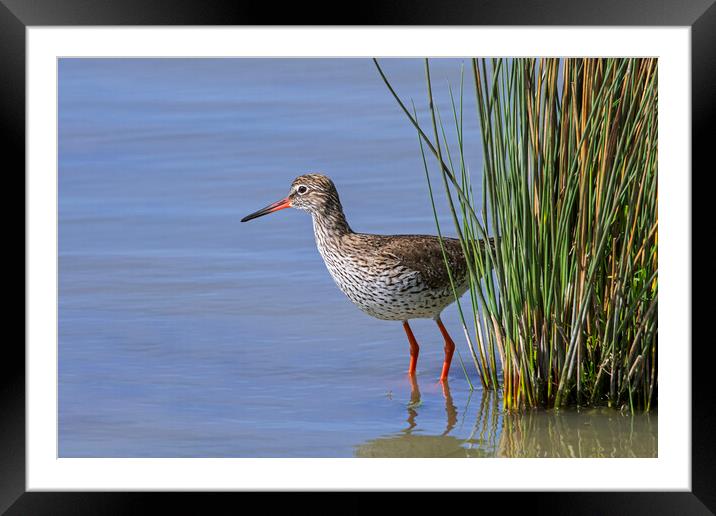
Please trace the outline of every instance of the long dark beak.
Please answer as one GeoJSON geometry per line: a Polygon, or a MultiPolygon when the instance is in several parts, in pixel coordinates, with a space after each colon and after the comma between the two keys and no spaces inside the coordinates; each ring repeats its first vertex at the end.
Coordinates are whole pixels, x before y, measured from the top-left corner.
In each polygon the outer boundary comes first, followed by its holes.
{"type": "Polygon", "coordinates": [[[277,211],[287,208],[291,207],[291,203],[289,197],[283,199],[269,205],[241,219],[241,222],[245,222],[268,214],[277,211]]]}

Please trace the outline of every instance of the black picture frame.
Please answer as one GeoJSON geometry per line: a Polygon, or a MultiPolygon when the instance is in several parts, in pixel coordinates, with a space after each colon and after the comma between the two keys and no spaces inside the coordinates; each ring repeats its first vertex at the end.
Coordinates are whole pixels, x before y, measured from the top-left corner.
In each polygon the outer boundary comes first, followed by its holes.
{"type": "MultiPolygon", "coordinates": [[[[703,169],[707,177],[714,167],[708,155],[715,139],[714,122],[716,82],[716,3],[712,0],[543,0],[536,2],[513,0],[404,0],[385,2],[363,0],[349,7],[336,2],[330,6],[283,3],[280,7],[267,2],[240,2],[136,0],[0,0],[0,108],[4,136],[2,146],[7,180],[22,177],[20,191],[25,192],[25,30],[28,26],[117,25],[550,25],[691,26],[692,104],[692,170],[703,169]]],[[[25,492],[25,351],[19,340],[5,338],[0,379],[0,513],[11,515],[66,514],[119,514],[143,512],[158,503],[167,511],[173,503],[184,513],[214,513],[238,510],[231,503],[234,492],[211,497],[206,493],[131,493],[25,492]]],[[[486,506],[486,496],[497,502],[509,497],[509,510],[517,508],[555,514],[712,514],[716,509],[716,453],[711,429],[715,427],[714,405],[709,380],[713,362],[710,356],[712,345],[709,339],[692,346],[692,488],[691,492],[592,493],[479,493],[480,500],[471,500],[475,510],[486,506]]],[[[712,303],[693,301],[692,321],[708,320],[712,303]]],[[[710,188],[692,188],[693,206],[709,206],[714,201],[697,198],[709,194],[710,188]]],[[[692,271],[708,270],[707,255],[697,256],[692,249],[692,271]]],[[[350,505],[342,501],[340,506],[357,512],[372,507],[359,501],[350,505]]],[[[698,216],[692,211],[693,224],[711,222],[708,214],[698,216]]],[[[5,253],[19,263],[18,253],[7,245],[5,253]]],[[[7,188],[5,201],[15,197],[15,188],[7,188]]],[[[17,208],[13,208],[11,221],[17,218],[17,208]]]]}

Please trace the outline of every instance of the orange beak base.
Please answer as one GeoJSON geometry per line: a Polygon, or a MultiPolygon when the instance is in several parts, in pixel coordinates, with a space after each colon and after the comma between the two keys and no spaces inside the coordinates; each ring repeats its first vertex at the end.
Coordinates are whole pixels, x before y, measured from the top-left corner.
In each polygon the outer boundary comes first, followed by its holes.
{"type": "Polygon", "coordinates": [[[241,222],[246,222],[253,219],[266,215],[270,213],[291,207],[291,203],[289,197],[283,199],[269,205],[241,219],[241,222]]]}

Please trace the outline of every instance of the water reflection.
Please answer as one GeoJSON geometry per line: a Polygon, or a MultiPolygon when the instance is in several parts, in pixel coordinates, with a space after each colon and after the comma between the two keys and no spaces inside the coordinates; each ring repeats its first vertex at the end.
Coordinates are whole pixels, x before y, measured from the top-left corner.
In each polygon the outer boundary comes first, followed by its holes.
{"type": "Polygon", "coordinates": [[[448,435],[456,426],[458,419],[458,410],[454,403],[448,382],[442,383],[442,395],[444,399],[445,415],[445,428],[439,435],[422,435],[418,421],[419,409],[422,403],[420,388],[416,377],[409,378],[411,390],[409,403],[407,405],[407,420],[408,426],[396,435],[371,440],[357,447],[356,452],[356,457],[388,457],[392,458],[409,457],[475,457],[486,456],[485,452],[479,448],[465,447],[465,440],[448,435]]]}
{"type": "Polygon", "coordinates": [[[626,415],[605,407],[578,411],[535,411],[522,414],[504,414],[503,419],[503,426],[499,442],[498,456],[509,457],[635,457],[656,457],[658,451],[656,414],[644,414],[626,415]]]}
{"type": "Polygon", "coordinates": [[[499,396],[493,392],[475,391],[469,395],[461,416],[453,399],[449,383],[443,384],[441,392],[444,405],[444,429],[440,432],[427,433],[420,423],[420,413],[424,403],[417,378],[410,378],[410,398],[406,405],[407,426],[395,434],[372,439],[356,447],[355,453],[357,457],[550,457],[584,458],[589,457],[657,457],[657,414],[624,414],[611,409],[601,408],[582,410],[535,410],[517,413],[506,413],[501,410],[499,396]],[[460,438],[461,430],[469,417],[474,417],[471,429],[466,437],[460,438]],[[474,397],[479,397],[479,401],[474,404],[474,397]]]}

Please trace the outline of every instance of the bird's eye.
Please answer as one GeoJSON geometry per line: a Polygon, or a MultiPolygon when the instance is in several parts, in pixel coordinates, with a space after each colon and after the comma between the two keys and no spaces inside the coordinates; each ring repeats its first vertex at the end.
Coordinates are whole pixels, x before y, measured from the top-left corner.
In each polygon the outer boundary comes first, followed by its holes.
{"type": "Polygon", "coordinates": [[[297,188],[297,192],[300,194],[304,194],[306,193],[308,189],[305,185],[302,185],[297,188]]]}

